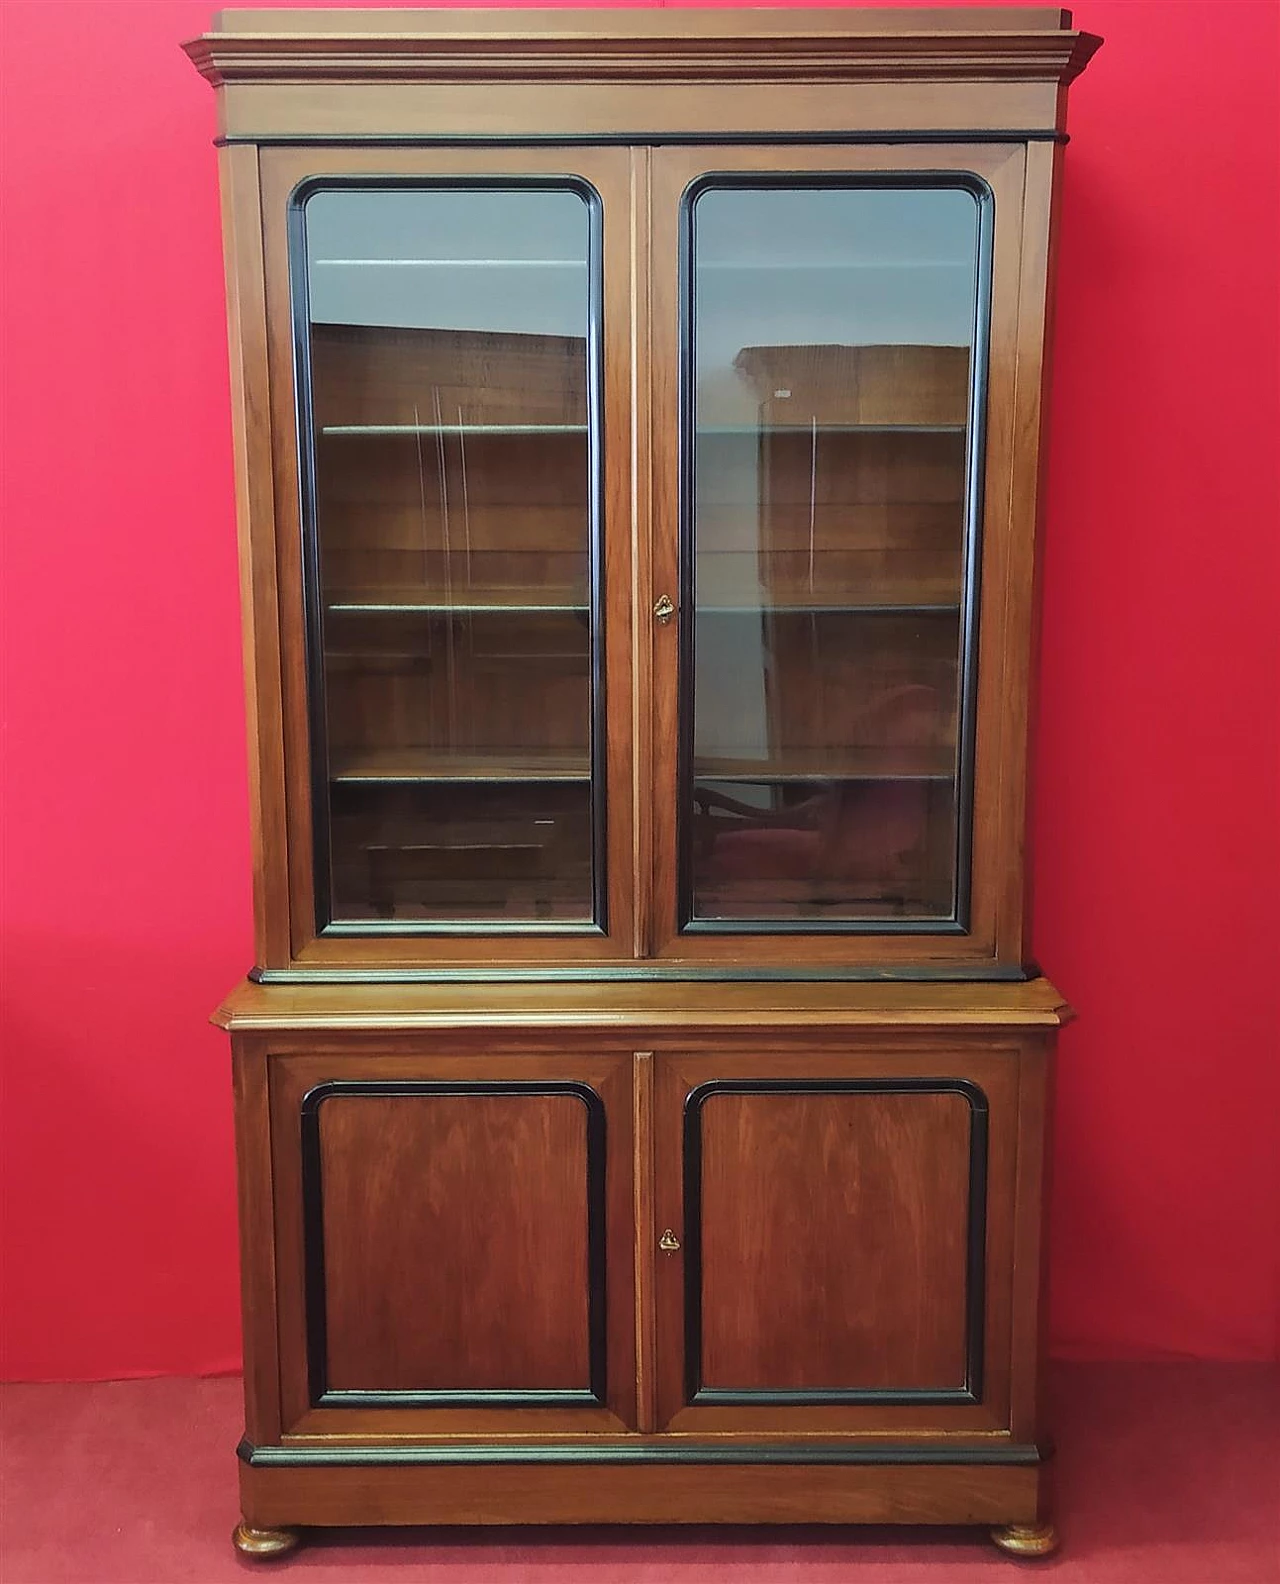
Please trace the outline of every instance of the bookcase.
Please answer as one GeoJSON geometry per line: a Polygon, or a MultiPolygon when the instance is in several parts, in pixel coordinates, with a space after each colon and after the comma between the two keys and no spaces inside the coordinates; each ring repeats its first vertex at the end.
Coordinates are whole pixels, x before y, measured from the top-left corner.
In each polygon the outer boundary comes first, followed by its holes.
{"type": "Polygon", "coordinates": [[[186,50],[218,95],[254,825],[256,965],[216,1014],[234,1049],[247,1384],[238,1548],[279,1555],[310,1525],[633,1522],[974,1523],[1024,1557],[1054,1548],[1040,1379],[1046,1159],[1054,1039],[1070,1012],[1029,952],[1025,837],[1047,316],[1067,85],[1099,43],[1056,8],[922,11],[228,11],[186,50]]]}

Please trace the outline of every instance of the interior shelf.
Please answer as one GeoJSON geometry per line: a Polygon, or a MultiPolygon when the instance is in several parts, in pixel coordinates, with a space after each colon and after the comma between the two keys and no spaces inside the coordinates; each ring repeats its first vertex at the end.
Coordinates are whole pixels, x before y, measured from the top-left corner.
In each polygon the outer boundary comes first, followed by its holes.
{"type": "Polygon", "coordinates": [[[414,435],[431,436],[547,436],[559,434],[587,435],[587,424],[545,423],[522,424],[510,423],[415,423],[400,424],[324,425],[319,432],[324,436],[339,437],[414,435]]]}
{"type": "Polygon", "coordinates": [[[590,610],[582,591],[567,588],[540,588],[531,599],[528,591],[512,588],[469,587],[452,597],[443,597],[438,587],[402,585],[370,585],[330,591],[325,597],[326,610],[335,614],[370,614],[393,612],[441,615],[509,614],[514,615],[585,615],[590,610]]]}
{"type": "Polygon", "coordinates": [[[693,773],[696,781],[772,784],[813,781],[893,781],[912,780],[951,781],[955,774],[955,750],[949,747],[892,747],[795,749],[770,762],[744,756],[694,756],[693,773]]]}
{"type": "Polygon", "coordinates": [[[822,609],[910,614],[919,611],[955,614],[961,607],[964,576],[954,557],[911,556],[895,558],[918,563],[918,567],[882,569],[877,553],[855,553],[838,556],[838,565],[826,570],[821,552],[815,559],[818,567],[811,584],[796,562],[804,560],[804,552],[784,552],[776,558],[790,562],[792,570],[785,574],[774,571],[765,555],[743,551],[704,553],[698,561],[696,582],[698,610],[768,609],[772,611],[822,609]]]}
{"type": "Polygon", "coordinates": [[[957,603],[905,603],[883,602],[867,603],[834,599],[828,600],[745,603],[732,603],[718,601],[700,602],[697,608],[699,615],[754,616],[758,617],[832,615],[885,616],[913,616],[934,615],[956,617],[962,607],[957,603]]]}
{"type": "Polygon", "coordinates": [[[532,754],[494,750],[490,752],[407,746],[394,748],[337,750],[331,755],[329,780],[334,783],[506,783],[587,782],[590,778],[590,762],[585,752],[548,752],[532,754]]]}
{"type": "Polygon", "coordinates": [[[965,424],[869,423],[816,421],[804,418],[798,418],[790,423],[773,419],[751,423],[716,423],[695,425],[695,437],[751,435],[763,438],[781,435],[809,436],[820,435],[963,435],[968,430],[965,424]]]}

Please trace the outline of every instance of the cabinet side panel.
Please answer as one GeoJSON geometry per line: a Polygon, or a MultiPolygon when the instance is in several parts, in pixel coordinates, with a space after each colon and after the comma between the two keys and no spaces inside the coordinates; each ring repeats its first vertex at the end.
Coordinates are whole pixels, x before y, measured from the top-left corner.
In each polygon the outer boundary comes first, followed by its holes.
{"type": "MultiPolygon", "coordinates": [[[[1027,147],[1022,222],[1022,248],[1018,322],[1015,427],[1010,507],[1011,563],[1005,617],[1008,681],[1003,691],[1002,759],[1006,767],[1007,791],[1001,807],[1009,828],[1002,835],[1003,848],[1025,854],[1028,846],[1028,781],[1038,665],[1039,610],[1042,563],[1039,546],[1044,456],[1043,445],[1049,374],[1046,339],[1052,308],[1052,246],[1062,154],[1061,146],[1032,144],[1027,147]]],[[[998,936],[1003,957],[1024,961],[1030,954],[1028,930],[1031,876],[1024,856],[1022,863],[1007,865],[998,904],[998,936]]]]}
{"type": "Polygon", "coordinates": [[[289,960],[288,886],[279,636],[275,554],[275,520],[263,254],[257,149],[250,147],[225,147],[219,153],[226,279],[237,516],[239,543],[251,816],[256,961],[262,966],[285,966],[289,960]]]}
{"type": "Polygon", "coordinates": [[[273,1181],[267,1060],[259,1041],[241,1036],[234,1039],[232,1046],[240,1252],[246,1434],[257,1443],[278,1438],[281,1425],[276,1308],[276,1269],[273,1212],[273,1181]]]}
{"type": "Polygon", "coordinates": [[[1043,1370],[1047,1356],[1048,1220],[1050,1196],[1054,1038],[1026,1042],[1019,1060],[1018,1134],[1014,1221],[1011,1351],[1011,1425],[1013,1437],[1038,1442],[1046,1438],[1043,1370]]]}

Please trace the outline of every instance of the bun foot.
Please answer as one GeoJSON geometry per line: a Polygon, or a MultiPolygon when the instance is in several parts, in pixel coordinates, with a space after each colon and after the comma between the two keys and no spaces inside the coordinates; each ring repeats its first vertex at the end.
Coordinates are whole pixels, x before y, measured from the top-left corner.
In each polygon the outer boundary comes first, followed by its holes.
{"type": "Polygon", "coordinates": [[[1011,1555],[1022,1558],[1038,1558],[1048,1556],[1057,1550],[1059,1543],[1057,1532],[1051,1522],[1033,1525],[1011,1524],[991,1529],[991,1538],[995,1545],[1011,1555]]]}
{"type": "Polygon", "coordinates": [[[299,1536],[296,1530],[285,1528],[256,1528],[241,1522],[233,1532],[233,1542],[237,1550],[245,1556],[258,1560],[280,1557],[294,1549],[298,1542],[299,1536]]]}

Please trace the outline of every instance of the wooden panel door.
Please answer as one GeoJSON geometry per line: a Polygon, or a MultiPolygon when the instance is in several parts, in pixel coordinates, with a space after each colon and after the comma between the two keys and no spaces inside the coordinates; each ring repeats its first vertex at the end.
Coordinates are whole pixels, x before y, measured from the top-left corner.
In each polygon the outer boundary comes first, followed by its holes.
{"type": "Polygon", "coordinates": [[[300,1054],[270,1057],[284,1429],[313,1434],[621,1430],[633,1416],[634,1378],[630,1344],[631,1178],[629,1061],[622,1057],[413,1057],[300,1054]]]}
{"type": "Polygon", "coordinates": [[[992,1429],[1007,1422],[1010,1251],[1018,1065],[1016,1055],[895,1044],[844,1054],[793,1051],[659,1057],[654,1107],[660,1420],[670,1429],[822,1432],[992,1429]]]}

